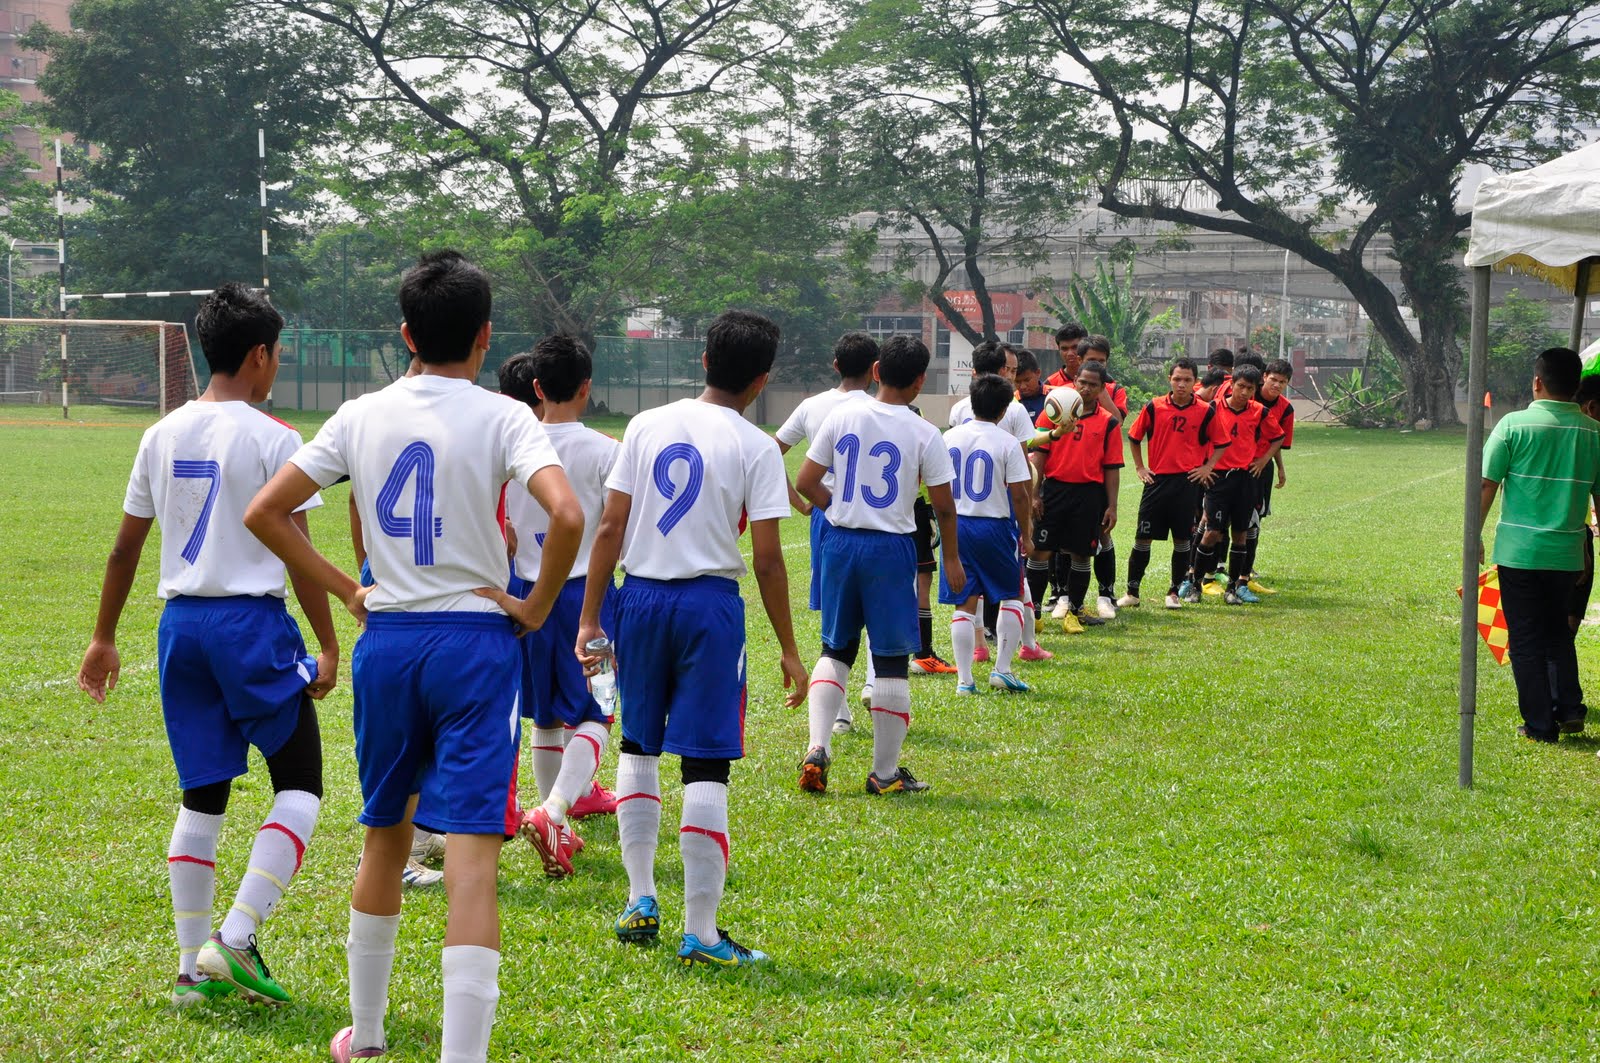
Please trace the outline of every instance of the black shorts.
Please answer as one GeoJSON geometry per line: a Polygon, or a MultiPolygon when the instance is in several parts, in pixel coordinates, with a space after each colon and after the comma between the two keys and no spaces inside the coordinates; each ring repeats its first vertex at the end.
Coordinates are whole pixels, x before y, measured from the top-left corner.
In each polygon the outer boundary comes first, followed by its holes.
{"type": "Polygon", "coordinates": [[[914,502],[916,566],[918,573],[936,571],[935,547],[937,536],[933,509],[930,502],[920,496],[914,502]]]}
{"type": "Polygon", "coordinates": [[[1041,486],[1042,518],[1035,524],[1033,544],[1036,549],[1087,556],[1096,554],[1107,504],[1106,487],[1101,483],[1070,483],[1046,479],[1041,486]]]}
{"type": "Polygon", "coordinates": [[[1256,508],[1260,517],[1270,516],[1271,510],[1271,496],[1276,473],[1275,467],[1271,462],[1263,469],[1257,480],[1257,503],[1256,508]]]}
{"type": "Polygon", "coordinates": [[[1139,540],[1166,540],[1170,535],[1174,541],[1187,541],[1193,533],[1202,495],[1202,486],[1189,480],[1185,473],[1157,474],[1153,483],[1144,486],[1139,508],[1136,536],[1139,540]]]}
{"type": "Polygon", "coordinates": [[[1593,533],[1586,526],[1585,555],[1585,566],[1582,572],[1578,574],[1577,581],[1569,597],[1568,608],[1568,616],[1575,619],[1581,619],[1586,616],[1594,582],[1594,551],[1595,541],[1593,533]]]}
{"type": "Polygon", "coordinates": [[[1256,509],[1256,478],[1246,469],[1233,469],[1220,474],[1206,491],[1204,497],[1204,512],[1208,530],[1225,533],[1231,530],[1236,534],[1243,533],[1250,527],[1256,509]]]}

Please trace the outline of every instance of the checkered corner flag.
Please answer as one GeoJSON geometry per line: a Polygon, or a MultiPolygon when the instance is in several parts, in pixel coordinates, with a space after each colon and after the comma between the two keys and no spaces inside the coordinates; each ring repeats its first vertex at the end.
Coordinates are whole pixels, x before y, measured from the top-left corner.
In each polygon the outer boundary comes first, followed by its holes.
{"type": "MultiPolygon", "coordinates": [[[[1501,602],[1501,593],[1498,576],[1498,569],[1492,567],[1478,578],[1477,615],[1477,627],[1481,637],[1498,664],[1504,667],[1508,662],[1509,632],[1501,602]]],[[[1457,588],[1458,597],[1463,593],[1462,588],[1457,588]]]]}

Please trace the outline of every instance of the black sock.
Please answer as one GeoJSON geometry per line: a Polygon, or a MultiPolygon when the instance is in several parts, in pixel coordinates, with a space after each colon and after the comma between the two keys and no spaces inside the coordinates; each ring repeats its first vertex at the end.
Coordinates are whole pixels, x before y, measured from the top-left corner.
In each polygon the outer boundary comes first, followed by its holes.
{"type": "Polygon", "coordinates": [[[1026,563],[1026,574],[1031,596],[1033,600],[1036,617],[1042,616],[1042,609],[1050,576],[1050,563],[1046,561],[1036,561],[1030,558],[1026,563]]]}
{"type": "Polygon", "coordinates": [[[918,656],[922,658],[933,656],[934,652],[932,643],[933,633],[933,616],[931,608],[926,609],[919,609],[919,635],[921,642],[921,649],[918,656]]]}
{"type": "Polygon", "coordinates": [[[1057,597],[1070,597],[1068,593],[1071,566],[1070,555],[1064,552],[1058,552],[1054,555],[1054,563],[1053,582],[1057,597]]]}
{"type": "Polygon", "coordinates": [[[1255,565],[1259,535],[1259,529],[1252,529],[1247,540],[1247,552],[1246,575],[1249,576],[1255,572],[1255,565]]]}
{"type": "Polygon", "coordinates": [[[997,631],[999,603],[985,599],[983,600],[982,613],[984,632],[986,637],[997,631]]]}
{"type": "Polygon", "coordinates": [[[1150,560],[1150,547],[1148,543],[1141,544],[1136,542],[1130,555],[1127,582],[1127,591],[1130,596],[1138,597],[1140,585],[1150,560]]]}
{"type": "Polygon", "coordinates": [[[1209,576],[1216,564],[1216,546],[1208,547],[1202,542],[1194,553],[1195,561],[1193,569],[1194,579],[1197,585],[1203,584],[1209,576]]]}
{"type": "Polygon", "coordinates": [[[1114,545],[1108,543],[1106,548],[1095,555],[1093,559],[1093,570],[1095,579],[1098,584],[1099,595],[1103,597],[1114,598],[1114,593],[1116,566],[1116,553],[1114,545]]]}
{"type": "Polygon", "coordinates": [[[1248,551],[1246,546],[1235,544],[1230,547],[1229,554],[1229,588],[1236,588],[1242,581],[1247,572],[1246,564],[1248,551]]]}
{"type": "Polygon", "coordinates": [[[1175,594],[1180,584],[1188,578],[1191,553],[1186,543],[1181,548],[1175,545],[1171,557],[1171,583],[1168,594],[1175,594]]]}
{"type": "Polygon", "coordinates": [[[1067,596],[1070,606],[1074,611],[1083,608],[1090,583],[1091,573],[1091,563],[1086,559],[1081,562],[1071,561],[1068,575],[1067,596]]]}

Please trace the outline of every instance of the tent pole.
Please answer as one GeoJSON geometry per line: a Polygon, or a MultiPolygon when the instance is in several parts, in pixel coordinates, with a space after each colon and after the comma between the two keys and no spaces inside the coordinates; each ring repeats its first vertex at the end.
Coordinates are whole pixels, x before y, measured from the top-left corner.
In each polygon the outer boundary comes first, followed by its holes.
{"type": "Polygon", "coordinates": [[[1582,336],[1586,305],[1589,295],[1591,269],[1596,259],[1588,258],[1579,262],[1576,267],[1575,300],[1570,332],[1569,347],[1575,351],[1581,351],[1582,336]]]}
{"type": "Polygon", "coordinates": [[[1473,782],[1473,746],[1477,688],[1477,584],[1481,538],[1482,455],[1484,432],[1484,409],[1480,398],[1485,389],[1490,281],[1490,267],[1473,268],[1471,311],[1471,331],[1467,395],[1467,429],[1462,568],[1462,604],[1460,645],[1459,730],[1459,786],[1470,789],[1473,782]]]}

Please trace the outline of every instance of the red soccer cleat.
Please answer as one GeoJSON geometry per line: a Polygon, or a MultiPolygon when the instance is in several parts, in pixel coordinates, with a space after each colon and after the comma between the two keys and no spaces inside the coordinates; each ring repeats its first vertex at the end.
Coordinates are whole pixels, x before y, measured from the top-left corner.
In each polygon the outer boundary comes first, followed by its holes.
{"type": "Polygon", "coordinates": [[[614,793],[602,786],[598,780],[594,780],[589,791],[577,800],[567,811],[567,816],[572,819],[579,819],[593,815],[615,815],[617,808],[617,799],[614,793]]]}

